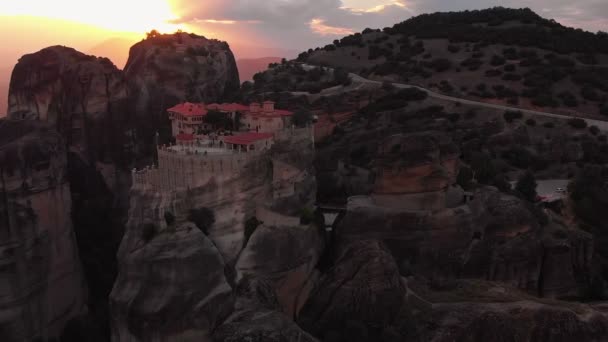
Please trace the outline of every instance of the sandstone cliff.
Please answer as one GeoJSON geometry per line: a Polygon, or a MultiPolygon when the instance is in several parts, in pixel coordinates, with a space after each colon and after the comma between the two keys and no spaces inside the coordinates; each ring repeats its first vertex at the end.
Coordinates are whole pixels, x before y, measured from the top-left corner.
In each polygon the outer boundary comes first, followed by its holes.
{"type": "Polygon", "coordinates": [[[411,212],[374,206],[359,208],[348,212],[339,225],[336,237],[338,241],[355,241],[361,239],[382,239],[400,266],[405,265],[416,274],[432,277],[470,277],[502,281],[525,290],[535,295],[551,297],[573,297],[588,285],[586,274],[592,269],[593,240],[589,234],[566,228],[558,220],[542,226],[529,205],[515,197],[504,194],[492,188],[483,188],[475,192],[473,201],[460,207],[438,211],[432,214],[423,212],[411,212]]]}
{"type": "Polygon", "coordinates": [[[98,58],[86,55],[71,48],[60,46],[53,46],[32,54],[23,56],[14,68],[11,79],[9,97],[9,117],[17,119],[36,119],[56,125],[69,127],[73,120],[72,116],[76,114],[90,116],[94,118],[107,114],[112,104],[127,97],[126,84],[121,72],[106,58],[98,58]]]}
{"type": "Polygon", "coordinates": [[[320,230],[309,222],[301,222],[300,211],[314,201],[314,176],[310,170],[312,154],[310,136],[294,136],[288,141],[281,141],[281,147],[260,155],[240,170],[223,178],[211,177],[205,186],[160,193],[141,189],[133,190],[126,229],[117,257],[119,264],[119,275],[111,295],[113,341],[132,340],[143,341],[152,338],[185,338],[189,336],[205,337],[216,331],[213,339],[236,341],[249,336],[264,336],[270,340],[290,341],[291,336],[301,335],[302,341],[313,340],[292,322],[315,284],[317,272],[315,268],[323,252],[324,240],[320,230]],[[263,283],[274,299],[271,307],[259,304],[260,298],[256,294],[257,283],[263,283]],[[205,225],[189,214],[194,210],[202,210],[214,217],[205,225]],[[192,317],[178,321],[168,318],[179,305],[182,309],[178,317],[192,317]],[[235,299],[229,285],[239,289],[235,299]],[[146,271],[143,265],[154,264],[151,271],[146,271]],[[202,267],[200,274],[190,269],[202,267]],[[155,285],[144,285],[151,280],[155,285]]]}
{"type": "Polygon", "coordinates": [[[188,340],[199,339],[208,339],[209,335],[232,310],[234,296],[224,274],[224,263],[222,257],[211,241],[192,224],[177,226],[156,236],[147,241],[143,233],[139,239],[139,243],[128,250],[123,250],[119,257],[121,271],[116,281],[110,298],[112,314],[112,341],[188,340]]]}
{"type": "Polygon", "coordinates": [[[0,120],[0,178],[1,182],[0,217],[0,253],[3,266],[0,271],[1,294],[0,299],[0,324],[4,341],[20,341],[32,339],[36,337],[47,338],[59,336],[64,327],[69,320],[86,312],[86,287],[80,263],[71,217],[71,197],[67,176],[67,157],[64,142],[59,135],[42,124],[33,122],[15,122],[0,120]]]}
{"type": "Polygon", "coordinates": [[[136,44],[131,48],[128,61],[124,69],[126,76],[137,99],[137,112],[141,115],[165,115],[165,109],[174,105],[178,102],[187,100],[191,102],[215,102],[230,96],[240,88],[238,71],[234,57],[227,43],[187,33],[176,33],[150,37],[136,44]]]}

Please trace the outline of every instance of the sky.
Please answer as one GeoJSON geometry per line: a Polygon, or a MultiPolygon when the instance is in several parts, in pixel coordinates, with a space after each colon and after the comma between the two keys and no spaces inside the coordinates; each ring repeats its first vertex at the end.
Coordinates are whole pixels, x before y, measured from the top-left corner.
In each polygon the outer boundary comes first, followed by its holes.
{"type": "MultiPolygon", "coordinates": [[[[0,5],[0,41],[3,47],[0,51],[0,69],[12,59],[13,64],[20,55],[54,44],[69,45],[84,52],[94,49],[108,40],[120,40],[131,43],[140,40],[145,32],[153,28],[163,32],[172,32],[179,28],[212,37],[227,40],[231,45],[255,48],[277,48],[298,51],[326,44],[340,37],[367,27],[378,28],[389,26],[415,15],[428,12],[486,8],[499,5],[507,7],[530,7],[542,16],[555,19],[565,25],[579,27],[591,31],[608,30],[608,1],[603,0],[360,0],[15,0],[1,0],[0,5]]],[[[241,54],[255,54],[250,51],[241,54]]]]}
{"type": "Polygon", "coordinates": [[[608,0],[352,0],[0,0],[0,87],[7,82],[10,72],[20,56],[53,45],[66,45],[86,53],[110,57],[120,69],[124,66],[130,46],[144,37],[145,33],[153,28],[165,33],[171,33],[178,29],[228,41],[238,58],[254,58],[270,56],[293,57],[300,51],[330,43],[335,39],[367,28],[383,28],[422,13],[486,8],[496,6],[520,8],[529,7],[542,16],[572,27],[579,27],[589,31],[608,31],[608,0]]]}

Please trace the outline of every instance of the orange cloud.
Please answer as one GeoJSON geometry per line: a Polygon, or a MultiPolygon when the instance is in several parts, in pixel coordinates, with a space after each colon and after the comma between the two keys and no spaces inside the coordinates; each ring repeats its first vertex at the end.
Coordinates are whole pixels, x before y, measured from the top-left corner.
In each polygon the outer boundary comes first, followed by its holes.
{"type": "Polygon", "coordinates": [[[315,33],[324,36],[334,35],[341,36],[353,34],[355,31],[349,28],[337,27],[326,25],[324,20],[317,18],[311,19],[310,26],[311,30],[315,33]]]}

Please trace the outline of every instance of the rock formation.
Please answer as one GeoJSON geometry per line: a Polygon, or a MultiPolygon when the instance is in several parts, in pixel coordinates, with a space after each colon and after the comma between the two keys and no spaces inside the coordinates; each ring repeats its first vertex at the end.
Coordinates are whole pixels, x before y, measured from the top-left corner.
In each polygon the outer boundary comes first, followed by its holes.
{"type": "Polygon", "coordinates": [[[446,207],[446,192],[449,186],[455,183],[458,172],[458,150],[449,137],[438,132],[424,132],[416,134],[396,135],[388,138],[383,141],[376,157],[376,179],[372,197],[376,203],[383,206],[396,207],[412,210],[439,210],[446,207]]]}
{"type": "Polygon", "coordinates": [[[261,154],[230,176],[219,178],[212,176],[204,186],[191,189],[180,189],[158,193],[141,188],[132,191],[127,227],[118,253],[119,275],[111,294],[113,340],[120,341],[131,338],[140,341],[157,338],[178,338],[179,333],[188,332],[189,336],[204,336],[223,323],[218,332],[214,337],[234,341],[252,334],[265,336],[271,340],[284,341],[286,337],[301,333],[303,341],[308,337],[292,321],[305,301],[316,280],[316,266],[323,252],[324,240],[320,230],[310,222],[301,221],[302,210],[311,207],[315,195],[314,176],[311,170],[312,149],[309,131],[304,129],[300,135],[297,130],[281,138],[269,152],[261,154]],[[239,294],[234,305],[228,285],[248,288],[249,281],[265,283],[276,303],[271,307],[243,304],[251,302],[239,294]],[[204,210],[214,217],[208,224],[202,223],[189,214],[194,210],[204,210]],[[181,314],[174,317],[193,317],[176,322],[169,319],[178,304],[182,307],[181,314]],[[143,265],[158,264],[157,269],[167,267],[165,271],[146,271],[143,265]],[[189,270],[196,265],[204,265],[200,274],[189,270]],[[222,309],[215,315],[208,304],[222,309]],[[152,307],[148,302],[162,302],[152,307]],[[143,285],[147,282],[153,282],[155,286],[143,285]],[[143,328],[157,325],[159,329],[143,328]],[[203,297],[211,293],[215,297],[203,297]]]}
{"type": "Polygon", "coordinates": [[[120,271],[110,298],[112,314],[112,341],[135,341],[201,339],[205,340],[209,335],[232,310],[234,300],[232,290],[224,274],[224,265],[222,257],[211,241],[193,224],[165,227],[163,232],[155,236],[156,222],[130,228],[130,234],[137,232],[139,236],[137,244],[130,246],[122,246],[118,257],[120,261],[120,271]]]}
{"type": "Polygon", "coordinates": [[[234,311],[214,333],[212,341],[223,342],[255,341],[286,342],[298,341],[303,342],[317,342],[317,340],[296,325],[290,317],[281,312],[279,300],[276,296],[273,286],[262,280],[245,278],[239,285],[236,291],[237,299],[234,311]]]}
{"type": "Polygon", "coordinates": [[[152,36],[136,44],[131,48],[128,60],[124,70],[136,98],[137,106],[136,110],[139,115],[165,117],[165,110],[181,101],[202,102],[212,103],[230,96],[240,88],[238,71],[234,57],[227,43],[187,33],[177,33],[152,36]]]}
{"type": "Polygon", "coordinates": [[[296,317],[298,313],[306,301],[318,277],[318,272],[315,268],[324,250],[324,240],[318,228],[314,226],[295,227],[291,226],[270,226],[262,225],[257,228],[241,253],[235,267],[240,277],[260,279],[265,281],[272,285],[275,292],[282,311],[290,317],[296,317]]]}
{"type": "Polygon", "coordinates": [[[85,118],[97,118],[107,114],[111,107],[118,102],[127,98],[127,90],[125,81],[121,71],[115,67],[109,59],[86,55],[71,48],[60,46],[53,46],[32,54],[24,55],[14,68],[11,79],[9,97],[9,117],[17,119],[35,119],[49,123],[58,127],[73,128],[75,120],[81,120],[85,118]]]}
{"type": "Polygon", "coordinates": [[[319,281],[310,298],[305,304],[298,321],[306,330],[317,336],[333,331],[343,332],[344,324],[349,321],[359,321],[371,326],[384,326],[393,321],[400,309],[405,296],[406,290],[402,282],[397,265],[388,250],[378,240],[360,240],[355,242],[344,244],[336,247],[334,265],[319,281]]]}
{"type": "Polygon", "coordinates": [[[29,340],[37,337],[48,338],[59,336],[66,323],[71,319],[86,312],[86,286],[83,276],[71,218],[71,196],[67,175],[66,149],[61,136],[43,124],[29,121],[19,122],[0,120],[0,185],[1,189],[0,208],[0,251],[2,267],[0,271],[0,327],[0,331],[3,341],[18,341],[29,340]]]}

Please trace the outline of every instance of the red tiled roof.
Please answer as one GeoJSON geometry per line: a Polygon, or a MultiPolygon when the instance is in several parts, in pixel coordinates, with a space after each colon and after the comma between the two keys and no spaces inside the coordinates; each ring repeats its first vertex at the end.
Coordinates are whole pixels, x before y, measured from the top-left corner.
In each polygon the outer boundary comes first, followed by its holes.
{"type": "Polygon", "coordinates": [[[232,136],[228,136],[224,138],[224,142],[227,143],[239,145],[247,145],[257,141],[269,139],[273,137],[273,133],[267,133],[249,132],[241,134],[232,136]]]}
{"type": "Polygon", "coordinates": [[[224,112],[243,112],[249,110],[249,106],[246,106],[239,103],[213,103],[209,105],[208,104],[207,109],[223,111],[224,112]]]}
{"type": "Polygon", "coordinates": [[[179,104],[167,110],[169,112],[173,112],[178,113],[185,116],[203,116],[207,114],[207,110],[204,104],[200,103],[195,104],[187,102],[185,103],[179,104]]]}
{"type": "Polygon", "coordinates": [[[192,141],[194,140],[194,136],[193,134],[189,134],[181,133],[176,136],[176,140],[181,141],[192,141]]]}

